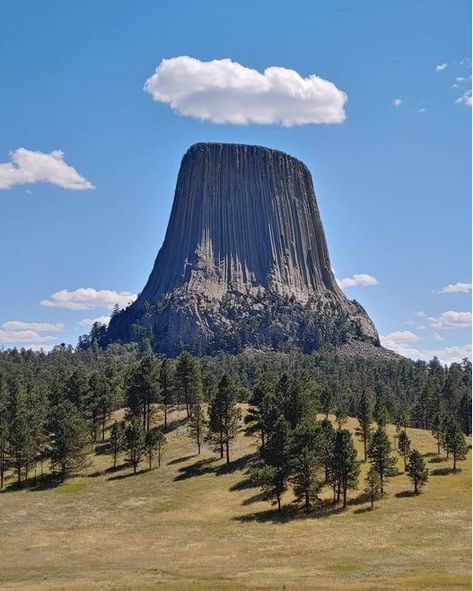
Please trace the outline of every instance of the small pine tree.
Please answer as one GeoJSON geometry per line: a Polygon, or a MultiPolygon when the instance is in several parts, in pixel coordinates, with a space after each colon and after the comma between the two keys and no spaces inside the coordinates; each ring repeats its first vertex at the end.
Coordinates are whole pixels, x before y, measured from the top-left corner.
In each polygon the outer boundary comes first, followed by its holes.
{"type": "Polygon", "coordinates": [[[432,434],[436,440],[438,449],[437,452],[440,456],[441,447],[444,445],[445,425],[445,414],[441,408],[435,414],[433,419],[431,428],[432,434]]]}
{"type": "Polygon", "coordinates": [[[169,362],[166,358],[162,362],[159,375],[160,395],[160,401],[162,405],[164,413],[164,429],[166,432],[168,425],[168,414],[172,407],[173,401],[173,390],[171,386],[171,380],[169,362]]]}
{"type": "Polygon", "coordinates": [[[163,437],[165,437],[161,430],[157,426],[149,430],[145,435],[144,445],[144,449],[148,457],[149,467],[151,471],[153,458],[156,452],[158,454],[158,464],[160,467],[161,459],[161,453],[163,445],[163,437]]]}
{"type": "Polygon", "coordinates": [[[372,510],[374,506],[374,501],[381,492],[381,482],[378,471],[373,467],[375,466],[370,466],[365,479],[366,487],[364,491],[370,495],[371,506],[372,510]]]}
{"type": "Polygon", "coordinates": [[[446,419],[444,436],[445,442],[445,449],[452,454],[453,460],[453,470],[456,471],[457,467],[457,461],[465,459],[468,452],[468,446],[465,439],[462,428],[458,422],[453,416],[450,416],[446,419]]]}
{"type": "Polygon", "coordinates": [[[209,404],[208,439],[219,450],[221,459],[226,451],[226,462],[230,463],[230,444],[236,435],[239,427],[240,411],[236,405],[236,389],[232,380],[225,373],[219,384],[216,392],[209,404]]]}
{"type": "Polygon", "coordinates": [[[383,426],[381,424],[374,433],[372,437],[367,451],[368,457],[374,469],[378,472],[380,480],[380,491],[382,495],[384,492],[384,486],[387,478],[395,473],[396,460],[391,454],[392,449],[391,444],[383,426]]]}
{"type": "Polygon", "coordinates": [[[136,474],[138,466],[142,458],[144,447],[145,432],[141,420],[135,416],[131,420],[127,427],[125,432],[127,449],[130,455],[129,460],[133,468],[134,473],[136,474]]]}
{"type": "Polygon", "coordinates": [[[123,421],[115,421],[111,428],[110,435],[110,451],[112,455],[113,459],[113,467],[115,470],[117,463],[118,456],[125,448],[126,443],[125,430],[125,425],[123,421]]]}
{"type": "Polygon", "coordinates": [[[57,474],[62,482],[72,472],[85,467],[87,463],[87,447],[90,441],[89,430],[85,421],[78,409],[70,400],[64,400],[55,407],[52,412],[51,423],[51,446],[50,455],[52,472],[57,474]]]}
{"type": "Polygon", "coordinates": [[[367,449],[371,433],[371,427],[373,420],[373,412],[374,404],[373,397],[370,391],[364,388],[356,410],[357,417],[359,424],[359,428],[356,429],[356,433],[361,439],[363,443],[364,457],[365,462],[367,459],[367,449]]]}
{"type": "Polygon", "coordinates": [[[285,418],[281,415],[275,424],[273,430],[261,452],[262,461],[264,462],[264,467],[263,471],[256,474],[256,480],[259,480],[259,484],[268,495],[275,500],[279,511],[281,511],[281,502],[282,496],[286,489],[289,470],[289,464],[288,447],[290,439],[290,430],[289,425],[285,418]]]}
{"type": "Polygon", "coordinates": [[[191,416],[189,420],[189,433],[190,435],[197,445],[198,455],[201,453],[201,447],[205,434],[206,425],[205,414],[202,395],[200,391],[195,397],[191,416]]]}
{"type": "Polygon", "coordinates": [[[336,433],[333,450],[330,473],[332,474],[334,490],[337,489],[337,500],[339,500],[341,491],[343,494],[343,507],[346,508],[347,504],[347,493],[348,489],[357,489],[360,468],[357,459],[356,449],[353,442],[351,434],[348,430],[343,429],[339,429],[336,433]]]}
{"type": "Polygon", "coordinates": [[[429,471],[423,458],[419,451],[414,448],[409,454],[409,460],[406,469],[406,471],[414,486],[415,495],[419,493],[419,489],[428,481],[429,471]]]}
{"type": "Polygon", "coordinates": [[[411,441],[407,434],[406,430],[401,430],[398,436],[397,447],[399,453],[403,459],[404,465],[404,471],[408,470],[407,469],[407,460],[410,450],[411,441]]]}

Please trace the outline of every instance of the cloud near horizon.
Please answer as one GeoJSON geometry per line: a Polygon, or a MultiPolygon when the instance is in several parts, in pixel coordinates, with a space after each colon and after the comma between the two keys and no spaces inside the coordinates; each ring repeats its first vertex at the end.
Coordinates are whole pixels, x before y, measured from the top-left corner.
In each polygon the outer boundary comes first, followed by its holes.
{"type": "Polygon", "coordinates": [[[449,284],[441,289],[440,293],[467,293],[471,292],[472,288],[472,283],[456,282],[458,283],[453,284],[449,284]]]}
{"type": "Polygon", "coordinates": [[[368,274],[362,274],[354,274],[353,276],[341,279],[336,279],[338,284],[341,289],[358,286],[372,286],[378,284],[378,280],[374,277],[368,274]]]}
{"type": "Polygon", "coordinates": [[[392,350],[405,357],[415,360],[421,359],[424,360],[430,360],[436,356],[442,363],[449,364],[453,362],[460,362],[466,357],[471,359],[472,351],[472,346],[469,344],[458,346],[451,346],[440,349],[428,349],[418,348],[413,344],[421,339],[416,334],[410,331],[397,331],[384,335],[380,335],[381,344],[385,347],[392,350]]]}
{"type": "Polygon", "coordinates": [[[472,312],[459,312],[450,310],[443,312],[439,317],[429,317],[428,319],[431,327],[442,329],[461,328],[471,327],[472,322],[472,312]]]}
{"type": "Polygon", "coordinates": [[[10,153],[10,162],[0,163],[0,190],[7,190],[17,185],[28,184],[43,182],[55,185],[69,190],[87,190],[95,187],[83,177],[71,166],[64,161],[64,152],[57,150],[47,153],[29,150],[21,147],[10,153]]]}
{"type": "Polygon", "coordinates": [[[143,89],[156,101],[169,104],[176,113],[219,124],[227,123],[241,125],[252,123],[261,124],[277,124],[287,127],[310,124],[331,124],[342,123],[346,117],[344,107],[348,96],[331,82],[313,74],[305,78],[294,70],[275,66],[266,68],[263,73],[228,59],[221,59],[205,62],[189,56],[180,56],[162,60],[152,76],[146,80],[143,89]]]}
{"type": "Polygon", "coordinates": [[[121,309],[136,299],[137,295],[126,291],[100,290],[96,290],[93,288],[79,288],[72,291],[64,289],[52,294],[49,299],[45,299],[40,302],[41,305],[72,310],[82,310],[98,308],[103,308],[112,309],[117,303],[121,309]]]}

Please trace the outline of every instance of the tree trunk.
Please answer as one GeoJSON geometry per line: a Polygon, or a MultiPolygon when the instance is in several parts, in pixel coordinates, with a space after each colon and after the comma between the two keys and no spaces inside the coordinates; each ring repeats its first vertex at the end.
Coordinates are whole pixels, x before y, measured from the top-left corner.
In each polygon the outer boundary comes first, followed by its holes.
{"type": "Polygon", "coordinates": [[[220,457],[222,460],[224,453],[223,449],[224,447],[223,437],[223,433],[221,430],[220,432],[220,441],[219,439],[220,445],[220,457]]]}
{"type": "Polygon", "coordinates": [[[367,460],[367,435],[365,431],[363,434],[364,458],[365,463],[367,460]]]}
{"type": "Polygon", "coordinates": [[[370,495],[371,505],[372,510],[374,507],[374,492],[372,491],[370,495]]]}
{"type": "Polygon", "coordinates": [[[113,469],[116,469],[117,455],[115,451],[114,456],[113,469]]]}
{"type": "Polygon", "coordinates": [[[417,495],[418,493],[418,485],[417,481],[414,481],[415,494],[417,495]]]}
{"type": "Polygon", "coordinates": [[[453,471],[456,471],[456,465],[457,455],[454,451],[453,456],[453,471]]]}
{"type": "Polygon", "coordinates": [[[164,429],[166,432],[167,428],[167,406],[165,403],[164,408],[164,429]]]}
{"type": "Polygon", "coordinates": [[[229,445],[229,443],[228,438],[225,443],[226,451],[226,460],[227,464],[230,463],[229,445]]]}
{"type": "Polygon", "coordinates": [[[305,491],[305,511],[307,515],[309,513],[310,505],[309,496],[308,491],[305,491]]]}
{"type": "Polygon", "coordinates": [[[158,467],[162,466],[161,465],[161,447],[159,447],[158,450],[158,467]]]}
{"type": "Polygon", "coordinates": [[[17,484],[20,485],[21,481],[21,467],[18,467],[17,470],[17,484]]]}
{"type": "Polygon", "coordinates": [[[343,508],[346,508],[347,506],[347,489],[345,485],[343,488],[343,508]]]}
{"type": "Polygon", "coordinates": [[[200,437],[197,438],[198,455],[200,455],[201,451],[201,446],[200,437]]]}
{"type": "Polygon", "coordinates": [[[279,491],[277,493],[277,502],[278,512],[281,512],[281,497],[279,491]]]}

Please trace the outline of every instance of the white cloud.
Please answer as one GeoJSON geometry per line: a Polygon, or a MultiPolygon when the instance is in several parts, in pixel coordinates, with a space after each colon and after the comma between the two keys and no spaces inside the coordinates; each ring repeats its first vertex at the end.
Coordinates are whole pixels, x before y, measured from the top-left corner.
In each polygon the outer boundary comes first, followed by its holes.
{"type": "Polygon", "coordinates": [[[460,84],[465,81],[465,78],[463,77],[456,77],[455,80],[456,83],[459,84],[460,84]]]}
{"type": "Polygon", "coordinates": [[[353,276],[341,279],[337,279],[338,286],[343,289],[346,288],[358,286],[370,286],[378,284],[378,280],[374,277],[370,275],[366,274],[354,274],[353,276]]]}
{"type": "Polygon", "coordinates": [[[419,113],[424,113],[428,110],[424,107],[423,107],[419,109],[418,112],[419,113]]]}
{"type": "Polygon", "coordinates": [[[466,92],[462,95],[463,96],[457,98],[455,101],[456,104],[461,104],[467,106],[472,107],[472,91],[470,90],[466,92]]]}
{"type": "Polygon", "coordinates": [[[396,98],[392,101],[394,106],[397,107],[401,106],[402,102],[403,102],[402,99],[398,98],[396,98]]]}
{"type": "Polygon", "coordinates": [[[6,321],[0,325],[0,329],[4,329],[6,331],[25,331],[30,330],[38,332],[59,331],[64,330],[64,324],[60,323],[33,322],[13,321],[6,321]]]}
{"type": "Polygon", "coordinates": [[[97,322],[103,325],[108,325],[108,324],[110,320],[110,316],[99,316],[101,317],[93,318],[85,318],[79,321],[78,322],[79,325],[87,328],[92,327],[93,324],[97,322]]]}
{"type": "MultiPolygon", "coordinates": [[[[447,364],[454,362],[458,362],[467,357],[471,359],[472,349],[471,344],[460,346],[452,346],[441,349],[424,349],[415,347],[412,343],[419,340],[419,337],[410,331],[397,331],[384,336],[380,334],[381,343],[384,347],[388,348],[405,357],[415,360],[420,359],[429,360],[436,356],[442,363],[447,364]]],[[[444,340],[436,333],[434,334],[435,340],[444,340]]]]}
{"type": "Polygon", "coordinates": [[[314,75],[304,78],[296,71],[280,67],[267,67],[263,73],[227,59],[204,62],[186,55],[162,60],[152,76],[145,81],[144,89],[157,101],[169,104],[173,110],[179,114],[217,123],[228,123],[241,125],[250,123],[265,124],[280,124],[286,127],[297,125],[323,123],[327,124],[342,123],[346,118],[344,108],[348,96],[331,82],[314,75]]]}
{"type": "Polygon", "coordinates": [[[439,72],[444,70],[448,67],[448,63],[447,62],[443,62],[443,63],[437,65],[435,69],[436,72],[439,72]]]}
{"type": "Polygon", "coordinates": [[[25,342],[37,344],[46,343],[57,340],[56,336],[46,335],[40,335],[38,331],[30,330],[8,330],[0,329],[0,343],[14,344],[19,343],[25,343],[25,342]]]}
{"type": "Polygon", "coordinates": [[[58,150],[47,153],[20,148],[10,153],[10,162],[0,163],[0,189],[9,189],[15,185],[28,184],[39,182],[46,182],[67,189],[79,190],[94,189],[93,185],[83,177],[71,166],[64,161],[62,151],[58,150]]]}
{"type": "Polygon", "coordinates": [[[96,290],[93,288],[80,288],[73,291],[65,289],[59,291],[52,294],[49,299],[42,300],[40,304],[46,306],[61,308],[72,310],[81,310],[97,308],[105,308],[112,309],[116,303],[121,307],[126,307],[128,304],[136,299],[137,295],[126,291],[100,290],[96,290]]]}
{"type": "Polygon", "coordinates": [[[429,321],[431,326],[435,328],[443,329],[458,328],[462,328],[471,326],[472,320],[472,312],[467,312],[445,311],[438,317],[429,317],[429,321]]]}
{"type": "Polygon", "coordinates": [[[466,283],[458,282],[454,284],[450,284],[442,288],[441,292],[439,293],[457,293],[462,292],[467,293],[471,291],[472,289],[472,284],[470,283],[466,283]]]}

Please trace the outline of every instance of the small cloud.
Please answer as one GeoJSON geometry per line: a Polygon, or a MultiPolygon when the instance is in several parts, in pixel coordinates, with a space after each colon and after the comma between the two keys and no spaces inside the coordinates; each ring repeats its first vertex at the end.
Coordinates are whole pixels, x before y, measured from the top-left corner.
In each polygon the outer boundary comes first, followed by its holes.
{"type": "Polygon", "coordinates": [[[436,72],[439,72],[444,70],[448,67],[448,63],[447,62],[443,62],[445,63],[438,64],[435,69],[436,72]]]}
{"type": "MultiPolygon", "coordinates": [[[[413,343],[421,339],[409,331],[397,331],[384,336],[380,334],[381,343],[383,346],[394,351],[400,355],[414,360],[418,359],[429,360],[435,356],[439,359],[441,363],[448,364],[455,362],[460,362],[466,357],[471,359],[472,349],[471,344],[456,346],[445,347],[444,349],[425,349],[416,347],[413,343]]],[[[441,336],[435,333],[434,338],[438,341],[443,340],[441,336]]]]}
{"type": "Polygon", "coordinates": [[[407,330],[402,331],[395,331],[388,334],[382,337],[383,339],[398,343],[405,342],[413,342],[421,339],[416,334],[411,331],[407,330]]]}
{"type": "Polygon", "coordinates": [[[402,99],[398,98],[395,98],[392,102],[395,107],[399,107],[403,103],[402,99]]]}
{"type": "Polygon", "coordinates": [[[467,106],[472,107],[472,91],[470,90],[465,92],[462,96],[457,98],[455,101],[456,104],[459,104],[467,106]]]}
{"type": "Polygon", "coordinates": [[[86,318],[79,321],[78,322],[79,325],[86,328],[92,327],[93,324],[98,323],[106,326],[109,324],[110,320],[110,316],[99,316],[101,317],[93,318],[86,318]]]}
{"type": "Polygon", "coordinates": [[[418,108],[418,113],[425,113],[427,110],[427,108],[423,107],[419,109],[418,108]]]}
{"type": "Polygon", "coordinates": [[[455,80],[456,83],[459,84],[460,84],[465,81],[465,78],[463,77],[456,77],[455,80]]]}
{"type": "Polygon", "coordinates": [[[472,288],[472,283],[468,283],[458,282],[454,284],[450,284],[446,286],[441,289],[440,293],[461,293],[459,292],[467,293],[471,292],[472,288]]]}
{"type": "Polygon", "coordinates": [[[219,124],[276,124],[288,127],[297,125],[342,123],[346,117],[344,107],[348,96],[331,82],[313,74],[304,78],[294,70],[281,67],[268,67],[262,72],[246,67],[229,59],[222,59],[205,62],[188,56],[180,56],[162,60],[152,76],[145,81],[144,90],[156,101],[169,104],[175,113],[219,124]]]}
{"type": "Polygon", "coordinates": [[[378,280],[374,277],[370,275],[366,274],[354,274],[353,276],[341,279],[337,279],[337,282],[340,288],[344,289],[346,288],[358,286],[370,286],[378,284],[378,280]]]}
{"type": "Polygon", "coordinates": [[[12,331],[31,330],[38,332],[59,331],[64,330],[64,323],[31,322],[15,321],[6,321],[0,325],[1,329],[12,331]]]}
{"type": "Polygon", "coordinates": [[[58,149],[49,153],[28,150],[24,148],[20,148],[10,153],[10,162],[0,163],[0,190],[7,190],[17,185],[44,182],[72,190],[85,190],[95,188],[92,184],[83,177],[71,166],[64,161],[64,153],[58,149]]]}
{"type": "Polygon", "coordinates": [[[83,310],[97,308],[106,308],[111,309],[117,304],[121,307],[125,307],[136,299],[137,295],[126,291],[100,290],[96,290],[93,288],[81,288],[71,291],[66,289],[53,293],[49,299],[42,300],[40,304],[45,306],[54,307],[72,310],[83,310]]]}
{"type": "Polygon", "coordinates": [[[429,322],[432,327],[440,329],[444,329],[463,328],[470,327],[472,322],[472,312],[465,312],[447,311],[436,317],[429,317],[429,322]]]}
{"type": "Polygon", "coordinates": [[[435,332],[433,336],[434,340],[438,341],[442,341],[445,339],[437,332],[435,332]]]}

